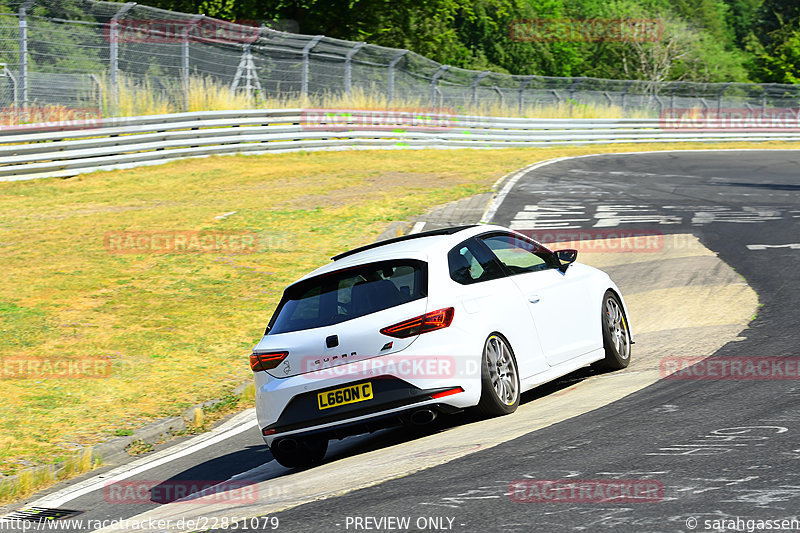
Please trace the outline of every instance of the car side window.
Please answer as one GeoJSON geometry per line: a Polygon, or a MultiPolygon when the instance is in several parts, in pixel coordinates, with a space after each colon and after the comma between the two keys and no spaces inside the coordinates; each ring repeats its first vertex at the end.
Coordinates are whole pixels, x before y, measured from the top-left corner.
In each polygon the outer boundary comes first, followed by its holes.
{"type": "Polygon", "coordinates": [[[492,234],[480,238],[512,275],[539,271],[558,267],[557,260],[552,252],[532,241],[527,240],[512,234],[492,234]]]}
{"type": "Polygon", "coordinates": [[[496,279],[505,275],[497,260],[476,242],[471,239],[454,247],[448,254],[448,261],[451,279],[463,285],[496,279]]]}

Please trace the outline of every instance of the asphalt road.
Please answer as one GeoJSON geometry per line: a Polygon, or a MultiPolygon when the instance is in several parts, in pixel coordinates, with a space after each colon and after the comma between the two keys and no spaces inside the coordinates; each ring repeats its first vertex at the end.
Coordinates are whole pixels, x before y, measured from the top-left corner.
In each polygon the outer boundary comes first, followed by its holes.
{"type": "MultiPolygon", "coordinates": [[[[290,509],[274,516],[278,521],[258,520],[247,529],[291,531],[423,530],[434,531],[563,531],[567,530],[660,531],[707,531],[705,520],[737,519],[745,520],[797,518],[800,495],[800,414],[796,413],[800,392],[795,380],[664,380],[607,406],[466,457],[373,487],[290,509]],[[562,501],[571,486],[562,482],[558,503],[543,497],[546,480],[570,480],[594,491],[587,501],[562,501]],[[646,491],[624,501],[601,499],[615,490],[646,491]]],[[[583,231],[596,235],[618,231],[654,231],[669,234],[693,233],[745,277],[764,304],[742,340],[725,345],[714,357],[797,357],[800,316],[797,307],[800,274],[796,266],[800,257],[800,152],[684,152],[576,158],[542,167],[519,178],[491,220],[537,234],[583,231]]],[[[267,479],[284,475],[288,471],[275,464],[254,427],[196,452],[129,476],[124,482],[154,487],[199,480],[220,481],[247,472],[250,478],[267,479]]],[[[57,507],[79,510],[83,520],[120,520],[157,507],[171,497],[147,497],[122,503],[107,490],[93,490],[57,507]]],[[[332,443],[329,458],[351,456],[415,438],[399,430],[332,443]]],[[[464,421],[456,416],[432,429],[441,430],[464,421]]],[[[523,398],[534,402],[536,390],[523,398]]],[[[171,442],[166,455],[177,448],[171,442]]]]}
{"type": "MultiPolygon", "coordinates": [[[[282,531],[403,530],[408,518],[408,529],[467,531],[688,531],[776,529],[788,525],[800,530],[800,524],[774,522],[758,524],[758,520],[800,519],[800,391],[796,379],[703,380],[664,380],[612,404],[487,450],[374,487],[290,509],[275,515],[282,531]],[[559,484],[560,494],[545,480],[570,480],[578,485],[559,484]],[[635,495],[618,502],[601,499],[618,494],[635,495]]],[[[491,221],[538,231],[647,229],[670,233],[691,232],[746,278],[758,294],[763,306],[742,340],[726,345],[712,357],[799,357],[800,235],[800,152],[685,152],[587,157],[546,166],[521,177],[491,221]]]]}

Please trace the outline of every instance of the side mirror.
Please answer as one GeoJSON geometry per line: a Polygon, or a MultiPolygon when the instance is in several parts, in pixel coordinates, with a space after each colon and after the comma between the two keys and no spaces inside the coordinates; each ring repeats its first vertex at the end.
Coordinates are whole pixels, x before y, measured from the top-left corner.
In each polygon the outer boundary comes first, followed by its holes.
{"type": "Polygon", "coordinates": [[[568,266],[575,261],[577,257],[578,251],[574,249],[563,249],[555,252],[556,255],[561,265],[559,269],[563,272],[565,272],[568,266]]]}

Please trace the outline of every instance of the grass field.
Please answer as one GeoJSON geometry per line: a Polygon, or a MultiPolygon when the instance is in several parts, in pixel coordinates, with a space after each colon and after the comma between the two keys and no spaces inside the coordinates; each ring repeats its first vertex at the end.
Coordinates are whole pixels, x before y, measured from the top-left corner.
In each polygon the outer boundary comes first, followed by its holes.
{"type": "Polygon", "coordinates": [[[94,378],[16,378],[5,373],[0,381],[0,473],[8,475],[35,464],[48,464],[72,455],[80,448],[124,433],[157,418],[180,415],[187,406],[222,396],[251,377],[247,354],[260,335],[285,285],[340,251],[372,241],[391,221],[407,219],[433,206],[485,191],[502,175],[538,160],[602,151],[627,151],[675,148],[666,145],[632,146],[537,149],[322,152],[205,158],[137,169],[89,174],[73,178],[0,183],[0,352],[4,367],[8,361],[40,359],[52,362],[88,358],[109,362],[110,376],[94,378]],[[253,253],[207,252],[177,253],[113,253],[110,242],[124,233],[153,231],[256,235],[253,253]]]}

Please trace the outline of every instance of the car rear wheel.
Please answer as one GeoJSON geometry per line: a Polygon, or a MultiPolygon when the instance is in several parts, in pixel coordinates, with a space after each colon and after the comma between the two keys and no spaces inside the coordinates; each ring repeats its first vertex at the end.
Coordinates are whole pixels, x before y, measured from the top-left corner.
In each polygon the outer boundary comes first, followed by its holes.
{"type": "Polygon", "coordinates": [[[482,391],[477,410],[484,415],[495,416],[509,414],[515,411],[519,405],[520,395],[520,385],[516,362],[511,348],[505,339],[497,334],[491,334],[485,343],[482,358],[482,391]]]}
{"type": "Polygon", "coordinates": [[[277,462],[283,466],[289,468],[297,468],[314,466],[322,462],[327,450],[328,440],[316,437],[308,437],[304,438],[290,438],[276,439],[270,446],[270,451],[277,462]]]}
{"type": "Polygon", "coordinates": [[[605,353],[605,358],[597,363],[598,367],[609,370],[617,370],[627,367],[630,361],[631,347],[631,338],[623,307],[618,297],[612,291],[607,291],[604,296],[602,307],[602,329],[605,353]]]}

